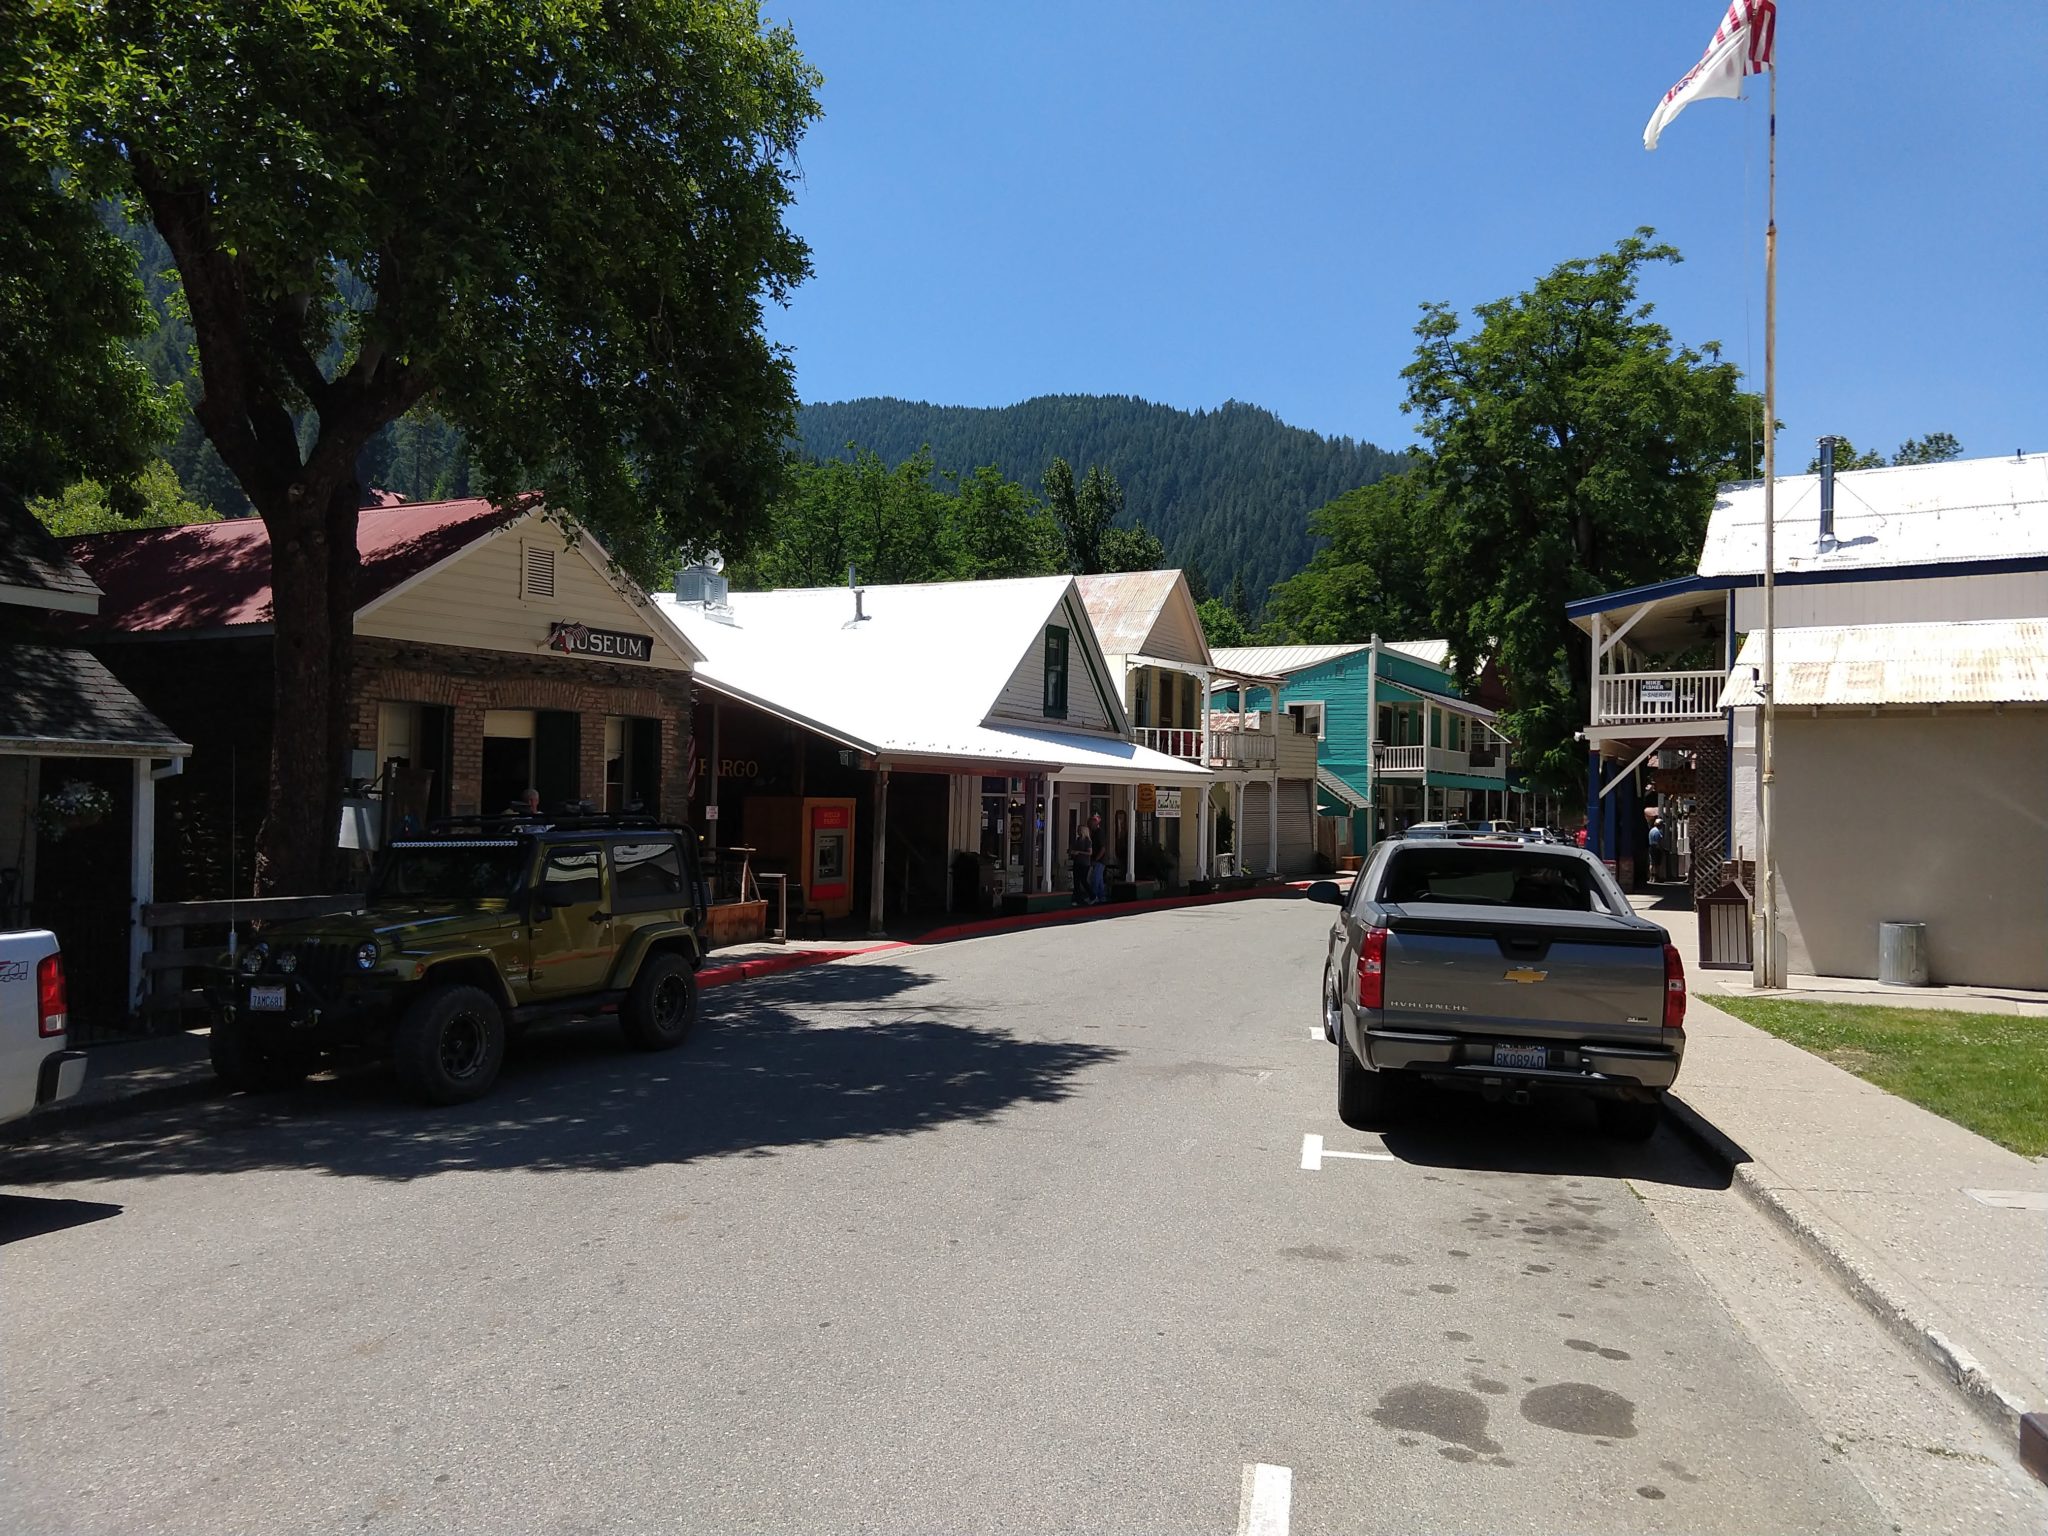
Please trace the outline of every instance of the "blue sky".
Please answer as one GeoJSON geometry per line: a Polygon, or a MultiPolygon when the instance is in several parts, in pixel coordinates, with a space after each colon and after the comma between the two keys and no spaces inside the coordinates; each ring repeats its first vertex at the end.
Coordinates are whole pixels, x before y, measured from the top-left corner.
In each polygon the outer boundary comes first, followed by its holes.
{"type": "MultiPolygon", "coordinates": [[[[1716,341],[1762,385],[1764,100],[1694,104],[1647,154],[1639,134],[1658,97],[1700,56],[1723,10],[1716,0],[1515,0],[1511,3],[1027,3],[765,0],[826,78],[792,223],[812,243],[817,273],[770,326],[794,350],[803,399],[883,395],[992,406],[1047,392],[1131,393],[1189,408],[1249,400],[1296,424],[1398,447],[1413,433],[1398,405],[1419,302],[1441,298],[1461,308],[1520,289],[1559,260],[1593,254],[1646,223],[1687,257],[1653,276],[1646,292],[1681,342],[1716,341]]],[[[1781,0],[1779,357],[1781,457],[1796,470],[1824,430],[1888,452],[1905,437],[1946,428],[1974,455],[2048,448],[2048,6],[2043,0],[1781,0]]]]}

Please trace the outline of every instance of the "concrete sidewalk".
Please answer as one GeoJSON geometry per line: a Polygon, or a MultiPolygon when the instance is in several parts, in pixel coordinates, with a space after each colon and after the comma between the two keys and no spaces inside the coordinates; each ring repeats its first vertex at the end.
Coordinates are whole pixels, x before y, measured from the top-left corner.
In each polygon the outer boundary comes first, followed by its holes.
{"type": "Polygon", "coordinates": [[[2017,1435],[2021,1414],[2048,1409],[2048,1161],[2024,1158],[1711,1006],[1717,995],[2031,1013],[2028,996],[1994,989],[1900,989],[1863,981],[1795,976],[1784,991],[1754,992],[1740,973],[1698,969],[1696,923],[1690,910],[1658,909],[1638,898],[1637,908],[1669,929],[1691,983],[1686,1060],[1670,1105],[1679,1127],[1732,1164],[1737,1187],[1819,1258],[1882,1321],[1941,1367],[1980,1412],[2007,1433],[2017,1435]]]}

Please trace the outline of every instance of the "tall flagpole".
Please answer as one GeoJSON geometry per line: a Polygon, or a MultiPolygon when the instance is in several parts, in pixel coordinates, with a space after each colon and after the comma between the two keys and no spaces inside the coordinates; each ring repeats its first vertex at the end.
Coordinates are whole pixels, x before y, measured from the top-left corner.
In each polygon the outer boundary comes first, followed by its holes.
{"type": "Polygon", "coordinates": [[[1775,610],[1774,505],[1775,479],[1775,277],[1776,237],[1775,212],[1776,106],[1778,63],[1774,37],[1769,73],[1769,126],[1767,192],[1764,444],[1763,703],[1758,748],[1759,787],[1758,870],[1760,904],[1758,941],[1753,951],[1753,985],[1774,989],[1785,984],[1779,943],[1776,886],[1772,855],[1774,823],[1775,610]]]}

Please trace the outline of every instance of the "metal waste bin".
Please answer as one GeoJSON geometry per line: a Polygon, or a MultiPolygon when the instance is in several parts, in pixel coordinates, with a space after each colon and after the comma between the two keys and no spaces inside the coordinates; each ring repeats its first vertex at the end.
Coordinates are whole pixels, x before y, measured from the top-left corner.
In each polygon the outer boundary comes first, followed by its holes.
{"type": "Polygon", "coordinates": [[[1903,986],[1926,986],[1929,982],[1927,924],[1911,922],[1890,923],[1879,924],[1879,981],[1884,984],[1903,986]]]}

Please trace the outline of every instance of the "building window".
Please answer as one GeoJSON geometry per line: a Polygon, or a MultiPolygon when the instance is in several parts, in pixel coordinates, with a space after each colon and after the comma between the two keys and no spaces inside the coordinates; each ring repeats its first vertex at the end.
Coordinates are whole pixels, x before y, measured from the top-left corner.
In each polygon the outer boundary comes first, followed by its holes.
{"type": "Polygon", "coordinates": [[[1048,626],[1045,632],[1044,672],[1044,713],[1049,717],[1065,719],[1067,712],[1069,630],[1059,626],[1048,626]]]}
{"type": "Polygon", "coordinates": [[[1295,733],[1311,735],[1320,740],[1324,737],[1324,715],[1323,706],[1320,702],[1291,704],[1287,708],[1288,717],[1293,721],[1295,733]]]}

